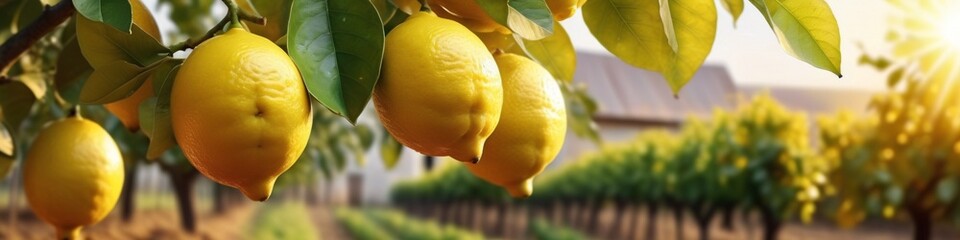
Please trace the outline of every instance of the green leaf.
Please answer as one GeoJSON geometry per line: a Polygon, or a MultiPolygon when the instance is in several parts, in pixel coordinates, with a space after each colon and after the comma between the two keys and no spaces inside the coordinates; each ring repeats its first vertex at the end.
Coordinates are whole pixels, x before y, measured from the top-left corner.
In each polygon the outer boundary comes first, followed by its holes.
{"type": "Polygon", "coordinates": [[[383,128],[381,128],[381,135],[380,154],[383,161],[384,165],[388,170],[394,168],[398,162],[403,149],[403,145],[401,144],[391,135],[383,128]]]}
{"type": "Polygon", "coordinates": [[[393,4],[388,2],[390,0],[369,0],[374,5],[377,10],[382,23],[388,22],[395,14],[398,10],[393,4]]]}
{"type": "Polygon", "coordinates": [[[42,62],[34,62],[31,56],[22,56],[19,62],[15,66],[15,68],[19,68],[19,72],[18,79],[31,90],[34,97],[42,102],[47,90],[47,83],[45,80],[45,74],[41,66],[42,62]]]}
{"type": "Polygon", "coordinates": [[[83,55],[93,68],[113,68],[113,64],[118,61],[122,61],[144,67],[154,63],[162,59],[171,52],[157,40],[134,25],[131,29],[132,33],[129,34],[112,29],[101,23],[94,22],[83,17],[76,17],[77,38],[83,55]]]}
{"type": "Polygon", "coordinates": [[[762,13],[777,36],[781,45],[788,54],[816,67],[829,71],[837,75],[842,76],[840,69],[841,58],[840,47],[840,36],[838,24],[832,11],[824,0],[749,0],[762,13]]]}
{"type": "Polygon", "coordinates": [[[736,26],[736,23],[741,15],[743,11],[744,7],[744,0],[721,0],[720,2],[725,10],[732,15],[734,26],[736,26]]]}
{"type": "Polygon", "coordinates": [[[904,76],[905,71],[905,67],[900,67],[891,72],[888,76],[887,83],[888,87],[892,88],[899,84],[902,80],[904,76]]]}
{"type": "MultiPolygon", "coordinates": [[[[15,143],[11,132],[8,128],[5,122],[2,121],[2,118],[0,118],[0,158],[8,158],[8,159],[0,159],[0,161],[7,160],[14,157],[16,153],[15,150],[15,143]]],[[[0,171],[0,178],[4,174],[0,171]]]]}
{"type": "Polygon", "coordinates": [[[115,29],[122,32],[127,33],[131,33],[132,17],[132,11],[131,6],[127,0],[73,0],[76,9],[78,13],[88,19],[109,25],[115,29]]]}
{"type": "Polygon", "coordinates": [[[543,0],[514,0],[510,1],[494,0],[474,0],[493,20],[501,25],[506,26],[517,35],[525,39],[535,40],[543,38],[552,34],[553,30],[553,17],[549,8],[543,0]]]}
{"type": "Polygon", "coordinates": [[[141,121],[141,129],[150,139],[150,143],[147,152],[147,159],[156,159],[163,155],[164,152],[172,147],[176,144],[173,132],[170,111],[170,95],[176,75],[182,62],[181,60],[173,60],[159,66],[153,73],[154,85],[156,89],[155,96],[147,99],[141,104],[139,113],[141,121]]]}
{"type": "Polygon", "coordinates": [[[111,68],[95,69],[83,85],[79,99],[81,103],[92,104],[105,104],[120,100],[133,94],[147,79],[157,67],[163,65],[171,60],[171,58],[166,58],[152,65],[145,67],[140,67],[131,63],[121,60],[117,60],[110,64],[111,68]]]}
{"type": "Polygon", "coordinates": [[[710,51],[715,37],[716,25],[716,8],[712,1],[702,0],[661,0],[664,4],[653,1],[611,0],[596,0],[587,2],[583,7],[584,21],[591,32],[606,49],[628,64],[663,74],[675,93],[690,80],[695,72],[703,62],[710,51]]]}
{"type": "Polygon", "coordinates": [[[549,8],[544,0],[510,0],[508,4],[507,26],[517,35],[525,39],[535,40],[544,38],[553,34],[554,28],[554,18],[549,8]]]}
{"type": "Polygon", "coordinates": [[[711,51],[716,34],[716,8],[712,0],[661,0],[661,13],[668,44],[673,48],[672,61],[669,61],[663,74],[676,95],[680,89],[690,80],[703,63],[711,51]]]}
{"type": "Polygon", "coordinates": [[[393,16],[388,22],[384,22],[384,30],[385,34],[388,33],[397,26],[401,23],[405,21],[410,15],[405,13],[402,11],[397,11],[393,16]]]}
{"type": "Polygon", "coordinates": [[[957,193],[958,186],[958,182],[956,177],[950,177],[940,180],[936,187],[936,196],[940,203],[948,204],[952,203],[956,201],[957,193]]]}
{"type": "Polygon", "coordinates": [[[92,74],[93,69],[85,59],[82,54],[78,43],[75,38],[71,38],[65,45],[57,60],[56,71],[54,78],[54,84],[58,94],[65,100],[70,103],[79,103],[79,98],[81,90],[86,80],[92,74]]]}
{"type": "Polygon", "coordinates": [[[628,64],[653,71],[660,71],[664,69],[663,65],[664,59],[670,59],[672,54],[666,39],[660,17],[658,2],[652,1],[617,0],[593,0],[587,2],[582,8],[584,22],[595,37],[607,50],[628,64]]]}
{"type": "Polygon", "coordinates": [[[0,110],[2,110],[4,120],[10,129],[19,129],[23,121],[30,113],[33,106],[37,101],[29,88],[24,83],[17,81],[4,84],[0,84],[0,110]]]}
{"type": "Polygon", "coordinates": [[[251,24],[247,24],[248,31],[264,37],[272,41],[276,41],[282,36],[286,35],[287,27],[291,11],[290,11],[293,0],[239,0],[237,2],[240,8],[263,16],[266,20],[265,25],[251,24]]]}
{"type": "Polygon", "coordinates": [[[494,21],[504,26],[509,26],[508,22],[509,8],[508,1],[496,0],[474,0],[494,21]]]}
{"type": "Polygon", "coordinates": [[[351,123],[355,123],[370,99],[373,89],[379,76],[383,56],[384,40],[383,28],[374,6],[369,3],[359,3],[354,0],[322,0],[318,1],[296,1],[293,6],[287,36],[289,53],[301,71],[308,90],[314,98],[336,114],[346,117],[351,123]]]}
{"type": "Polygon", "coordinates": [[[568,127],[579,137],[588,139],[598,145],[602,143],[599,133],[599,128],[593,120],[593,117],[597,110],[597,104],[593,98],[587,93],[585,87],[576,87],[566,83],[562,83],[561,88],[566,103],[568,119],[568,127]]]}
{"type": "Polygon", "coordinates": [[[516,41],[526,54],[539,63],[551,73],[555,79],[567,82],[572,82],[573,80],[576,67],[576,53],[571,41],[567,33],[559,23],[555,21],[554,32],[551,36],[538,40],[530,40],[519,38],[516,41]]]}
{"type": "Polygon", "coordinates": [[[12,1],[6,2],[0,1],[0,41],[5,41],[6,38],[22,29],[32,22],[41,14],[43,7],[39,1],[27,0],[21,0],[19,1],[12,1]]]}
{"type": "Polygon", "coordinates": [[[373,132],[368,125],[358,125],[353,128],[354,133],[355,133],[359,140],[360,148],[365,151],[370,149],[373,145],[374,139],[375,137],[373,132]]]}
{"type": "MultiPolygon", "coordinates": [[[[4,179],[7,175],[14,162],[16,154],[16,148],[15,140],[4,122],[1,120],[0,121],[0,179],[4,179]]],[[[0,119],[2,118],[2,112],[0,112],[0,119]]]]}

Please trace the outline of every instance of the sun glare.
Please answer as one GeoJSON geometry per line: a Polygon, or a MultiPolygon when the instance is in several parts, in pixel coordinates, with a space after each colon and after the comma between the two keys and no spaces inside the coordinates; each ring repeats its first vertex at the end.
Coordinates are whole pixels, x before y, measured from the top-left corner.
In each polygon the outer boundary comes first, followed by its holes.
{"type": "Polygon", "coordinates": [[[948,14],[942,21],[939,27],[940,33],[946,42],[950,44],[954,47],[960,47],[960,11],[953,11],[952,14],[948,14]]]}

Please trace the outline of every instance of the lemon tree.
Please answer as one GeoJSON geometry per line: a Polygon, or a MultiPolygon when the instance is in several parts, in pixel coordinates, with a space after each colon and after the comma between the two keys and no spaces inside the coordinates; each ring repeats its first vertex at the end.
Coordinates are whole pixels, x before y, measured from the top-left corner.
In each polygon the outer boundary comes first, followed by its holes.
{"type": "MultiPolygon", "coordinates": [[[[647,238],[656,236],[657,217],[662,207],[671,210],[677,222],[682,224],[684,215],[692,215],[698,227],[700,239],[710,239],[710,227],[716,217],[739,210],[763,217],[764,239],[776,239],[783,221],[797,218],[805,222],[811,221],[820,203],[835,192],[836,187],[828,181],[836,166],[827,158],[818,157],[809,145],[810,138],[805,117],[782,106],[767,95],[759,95],[734,112],[717,111],[710,120],[689,119],[680,132],[646,131],[633,140],[623,143],[607,145],[600,150],[547,172],[534,183],[535,194],[526,199],[511,202],[528,206],[547,217],[595,234],[609,234],[599,232],[599,215],[608,202],[615,208],[615,222],[620,225],[636,226],[638,217],[636,211],[630,212],[628,207],[648,207],[647,225],[643,228],[647,238]],[[564,210],[556,216],[555,206],[564,210]]],[[[456,166],[433,172],[419,179],[397,184],[392,188],[392,201],[403,206],[444,204],[482,200],[510,199],[508,193],[494,188],[456,166]]],[[[637,230],[631,230],[628,236],[604,236],[612,238],[635,238],[637,230]]],[[[683,228],[676,228],[678,237],[687,233],[683,228]]]]}
{"type": "MultiPolygon", "coordinates": [[[[631,65],[663,74],[675,95],[694,74],[711,50],[716,33],[718,7],[711,0],[636,1],[630,0],[523,0],[425,1],[285,0],[159,1],[172,9],[169,16],[177,28],[160,33],[148,10],[138,1],[61,0],[57,1],[12,0],[0,2],[0,126],[0,167],[6,168],[22,157],[43,124],[64,117],[64,110],[80,104],[93,111],[104,105],[128,130],[138,130],[150,140],[144,144],[125,138],[119,144],[131,158],[156,160],[174,177],[179,192],[187,193],[197,173],[245,191],[252,200],[264,200],[272,190],[271,181],[305,155],[315,160],[326,173],[346,155],[361,156],[357,151],[345,155],[339,144],[368,147],[373,135],[363,129],[322,136],[312,133],[319,112],[336,114],[353,126],[363,113],[376,112],[388,133],[381,136],[388,165],[394,165],[402,144],[429,155],[448,156],[471,163],[482,159],[483,145],[499,123],[502,113],[503,75],[492,56],[497,49],[524,57],[545,69],[559,85],[569,122],[552,117],[547,123],[568,126],[580,135],[597,139],[589,117],[597,108],[582,86],[571,85],[576,60],[571,40],[559,23],[579,11],[592,34],[609,52],[631,65]],[[226,48],[248,49],[252,53],[213,57],[226,48]],[[391,113],[414,109],[415,120],[391,113]],[[224,16],[214,16],[212,8],[222,4],[227,10],[224,16]],[[250,159],[222,164],[233,153],[250,159]],[[415,65],[432,59],[444,64],[415,65]],[[499,39],[496,46],[483,39],[499,39]]],[[[825,1],[750,0],[751,5],[762,14],[787,53],[813,65],[840,75],[839,32],[833,15],[825,1]]],[[[744,1],[725,1],[723,7],[737,15],[743,10],[744,1]]],[[[610,197],[615,191],[602,186],[593,190],[610,197]]],[[[118,126],[113,118],[96,119],[108,127],[118,126]]],[[[535,135],[551,129],[528,130],[535,135]]],[[[325,128],[336,124],[324,121],[325,128]]]]}
{"type": "Polygon", "coordinates": [[[955,57],[960,51],[951,11],[960,8],[960,4],[948,1],[938,6],[930,6],[908,1],[889,1],[897,10],[889,30],[891,37],[887,39],[894,51],[873,56],[864,53],[861,63],[869,65],[886,75],[889,90],[875,95],[869,104],[865,114],[842,112],[820,119],[822,153],[838,170],[829,177],[837,185],[838,198],[834,204],[834,217],[838,225],[848,228],[853,227],[868,217],[881,217],[891,219],[906,217],[914,224],[914,239],[932,239],[932,227],[938,222],[956,222],[960,217],[958,186],[957,160],[960,156],[960,111],[955,104],[960,96],[955,73],[959,63],[955,57]]]}

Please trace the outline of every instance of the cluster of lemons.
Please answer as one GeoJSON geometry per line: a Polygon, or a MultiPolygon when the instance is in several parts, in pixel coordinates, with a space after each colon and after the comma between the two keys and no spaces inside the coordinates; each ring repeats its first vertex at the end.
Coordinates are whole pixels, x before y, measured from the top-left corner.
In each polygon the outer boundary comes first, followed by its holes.
{"type": "MultiPolygon", "coordinates": [[[[475,1],[436,0],[428,2],[430,10],[416,12],[387,35],[382,79],[374,89],[373,99],[382,124],[402,144],[423,154],[435,156],[449,156],[464,163],[474,175],[504,188],[514,197],[526,197],[532,194],[532,180],[556,157],[563,143],[566,131],[566,111],[561,90],[557,82],[546,69],[527,57],[501,51],[489,45],[500,44],[495,41],[484,42],[476,33],[490,33],[509,34],[511,30],[494,21],[475,1]]],[[[557,21],[568,18],[586,1],[568,0],[546,1],[557,21]]],[[[399,1],[402,9],[420,9],[418,1],[399,1]]]]}
{"type": "MultiPolygon", "coordinates": [[[[424,154],[451,157],[466,162],[472,172],[483,179],[504,187],[515,197],[525,197],[531,195],[531,181],[559,152],[566,130],[565,106],[559,86],[547,70],[527,57],[488,49],[475,32],[510,33],[509,29],[496,23],[473,1],[430,0],[431,11],[416,12],[387,35],[383,74],[374,91],[374,101],[381,120],[388,131],[401,143],[424,154]]],[[[284,51],[271,41],[240,28],[233,28],[198,45],[181,66],[172,88],[170,108],[174,135],[185,156],[198,171],[216,182],[239,189],[251,200],[264,201],[270,196],[276,178],[293,164],[306,147],[312,124],[311,104],[298,68],[284,51]]],[[[26,193],[31,206],[40,218],[56,227],[58,239],[80,239],[80,227],[97,222],[110,212],[119,197],[124,177],[123,158],[116,143],[100,125],[77,114],[45,126],[29,150],[23,172],[26,193]]],[[[131,97],[104,106],[132,131],[139,129],[139,105],[154,94],[152,81],[148,80],[131,97]]],[[[139,0],[130,0],[133,10],[133,24],[159,40],[160,32],[151,14],[139,0]]],[[[585,0],[547,0],[558,21],[570,17],[585,0]]],[[[396,1],[415,5],[404,8],[420,9],[417,1],[396,1]]]]}

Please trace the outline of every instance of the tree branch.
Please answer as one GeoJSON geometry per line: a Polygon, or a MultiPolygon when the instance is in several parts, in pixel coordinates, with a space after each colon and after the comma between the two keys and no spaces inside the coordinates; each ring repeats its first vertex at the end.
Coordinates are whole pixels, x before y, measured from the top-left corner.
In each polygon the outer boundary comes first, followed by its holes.
{"type": "MultiPolygon", "coordinates": [[[[207,32],[199,38],[192,38],[169,47],[172,50],[170,54],[172,56],[176,52],[188,49],[196,48],[199,44],[213,37],[227,25],[230,23],[232,18],[229,12],[225,17],[207,32]]],[[[239,20],[247,21],[259,25],[264,25],[266,21],[264,17],[255,15],[239,9],[238,8],[236,13],[239,20]]],[[[236,3],[231,0],[224,0],[224,4],[229,7],[231,4],[236,5],[236,3]]]]}
{"type": "MultiPolygon", "coordinates": [[[[75,8],[71,0],[60,1],[60,2],[52,7],[46,8],[39,17],[23,29],[12,36],[0,45],[0,75],[5,75],[7,71],[19,57],[38,41],[74,14],[75,8]]],[[[7,77],[0,77],[0,85],[10,81],[7,77]]]]}

